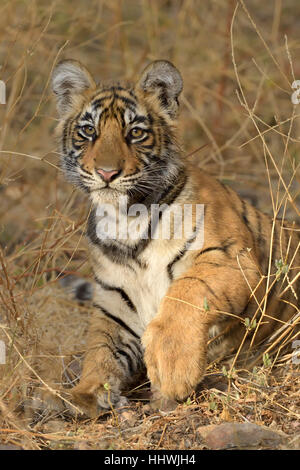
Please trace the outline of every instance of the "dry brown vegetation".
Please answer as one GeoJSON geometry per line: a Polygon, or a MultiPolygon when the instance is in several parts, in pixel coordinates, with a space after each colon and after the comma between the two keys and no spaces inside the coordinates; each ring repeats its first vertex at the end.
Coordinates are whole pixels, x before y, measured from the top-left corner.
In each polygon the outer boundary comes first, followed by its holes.
{"type": "MultiPolygon", "coordinates": [[[[182,72],[185,86],[181,101],[180,134],[186,153],[198,163],[266,212],[299,222],[300,108],[291,103],[292,82],[300,76],[300,63],[297,59],[300,47],[299,19],[300,4],[298,0],[272,0],[264,3],[259,0],[212,0],[208,2],[197,0],[72,0],[43,1],[2,0],[0,4],[0,78],[5,81],[7,89],[7,105],[0,105],[0,245],[0,337],[6,344],[6,365],[0,365],[0,441],[28,449],[67,448],[156,449],[162,448],[199,449],[204,447],[197,430],[200,425],[218,423],[227,420],[264,424],[292,436],[300,433],[299,365],[292,363],[292,342],[296,337],[296,329],[283,327],[281,342],[273,337],[257,358],[256,368],[247,372],[232,369],[224,375],[223,364],[210,365],[208,369],[210,384],[199,394],[166,415],[153,411],[148,403],[147,388],[142,386],[143,393],[132,395],[132,407],[121,414],[107,413],[98,421],[68,419],[47,413],[33,422],[25,412],[31,391],[35,386],[48,387],[39,373],[63,361],[64,353],[84,350],[85,334],[90,308],[76,304],[57,284],[57,271],[66,271],[90,277],[83,236],[88,206],[86,199],[64,181],[59,169],[59,150],[52,134],[56,123],[56,111],[48,84],[54,64],[62,58],[76,58],[85,63],[99,80],[116,77],[133,79],[145,64],[153,59],[164,58],[173,61],[182,72]],[[229,389],[220,386],[222,376],[229,389]]],[[[291,280],[299,274],[299,266],[289,273],[291,280]]],[[[295,314],[299,313],[299,300],[295,299],[295,314]]]]}

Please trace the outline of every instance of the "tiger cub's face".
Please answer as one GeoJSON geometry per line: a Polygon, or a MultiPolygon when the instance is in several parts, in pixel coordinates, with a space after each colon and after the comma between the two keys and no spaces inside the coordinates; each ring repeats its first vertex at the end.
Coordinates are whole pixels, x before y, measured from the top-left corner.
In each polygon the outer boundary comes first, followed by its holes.
{"type": "Polygon", "coordinates": [[[135,85],[115,83],[107,85],[103,84],[97,85],[87,70],[78,61],[68,60],[58,64],[53,72],[52,87],[57,99],[57,105],[60,116],[60,122],[58,129],[62,142],[62,165],[68,180],[88,193],[94,203],[117,201],[120,195],[126,195],[130,201],[141,201],[157,196],[174,182],[182,167],[175,135],[175,123],[178,105],[178,97],[182,89],[182,81],[180,73],[172,64],[166,61],[155,61],[146,68],[135,85]]]}

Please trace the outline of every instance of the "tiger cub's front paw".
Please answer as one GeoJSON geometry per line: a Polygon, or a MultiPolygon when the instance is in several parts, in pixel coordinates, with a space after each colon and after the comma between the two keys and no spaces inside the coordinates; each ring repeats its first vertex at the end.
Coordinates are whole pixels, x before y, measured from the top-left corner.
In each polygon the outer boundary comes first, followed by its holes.
{"type": "Polygon", "coordinates": [[[200,336],[200,332],[196,330],[194,325],[187,325],[187,322],[182,323],[177,319],[168,321],[158,317],[153,320],[148,326],[142,339],[145,349],[145,360],[148,376],[152,385],[160,389],[162,395],[171,399],[181,400],[185,398],[194,390],[201,380],[205,371],[206,361],[206,338],[200,336]]]}
{"type": "Polygon", "coordinates": [[[64,390],[47,390],[39,389],[35,391],[33,396],[26,404],[26,416],[31,422],[38,421],[47,414],[47,416],[60,414],[66,416],[86,418],[95,418],[105,410],[113,409],[117,410],[128,405],[128,401],[126,397],[122,396],[120,391],[114,388],[112,390],[109,385],[99,386],[95,389],[88,384],[83,382],[72,389],[64,390]]]}

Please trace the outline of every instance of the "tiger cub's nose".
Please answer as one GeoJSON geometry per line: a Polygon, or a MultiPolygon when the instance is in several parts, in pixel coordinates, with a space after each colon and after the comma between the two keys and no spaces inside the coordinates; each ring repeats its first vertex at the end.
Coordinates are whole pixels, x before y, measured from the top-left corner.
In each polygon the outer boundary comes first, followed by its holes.
{"type": "Polygon", "coordinates": [[[109,182],[116,178],[121,172],[121,170],[113,169],[109,169],[97,168],[96,171],[101,177],[105,182],[109,182]]]}

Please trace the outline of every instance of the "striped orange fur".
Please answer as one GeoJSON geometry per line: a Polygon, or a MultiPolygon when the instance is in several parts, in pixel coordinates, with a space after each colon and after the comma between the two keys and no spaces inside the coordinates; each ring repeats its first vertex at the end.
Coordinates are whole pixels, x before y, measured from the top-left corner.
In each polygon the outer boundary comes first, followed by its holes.
{"type": "MultiPolygon", "coordinates": [[[[243,339],[245,349],[262,342],[269,334],[299,310],[300,282],[291,283],[300,266],[299,231],[269,217],[239,198],[235,192],[198,168],[187,163],[177,140],[176,129],[179,96],[182,89],[182,79],[177,69],[168,61],[155,61],[146,68],[136,83],[96,83],[84,66],[75,61],[64,61],[55,67],[52,83],[57,99],[60,121],[57,131],[62,147],[62,166],[69,181],[90,195],[94,207],[89,218],[87,234],[90,248],[90,257],[95,276],[94,300],[95,312],[91,322],[87,348],[80,382],[73,390],[73,399],[92,415],[100,409],[123,403],[121,394],[145,366],[152,385],[160,390],[162,395],[174,399],[185,399],[203,379],[207,362],[219,359],[237,350],[243,339]],[[196,229],[178,239],[173,235],[170,239],[156,238],[123,239],[119,237],[103,240],[97,237],[96,207],[109,203],[117,208],[122,195],[129,207],[133,204],[178,206],[204,204],[204,245],[193,249],[196,229]],[[289,273],[277,278],[275,260],[281,260],[289,269],[289,273]],[[246,328],[245,321],[256,318],[257,328],[246,328]],[[269,257],[271,256],[271,272],[268,277],[269,257]]],[[[145,219],[148,234],[151,227],[150,217],[145,219]]],[[[166,216],[164,211],[159,220],[159,227],[166,216]]]]}

